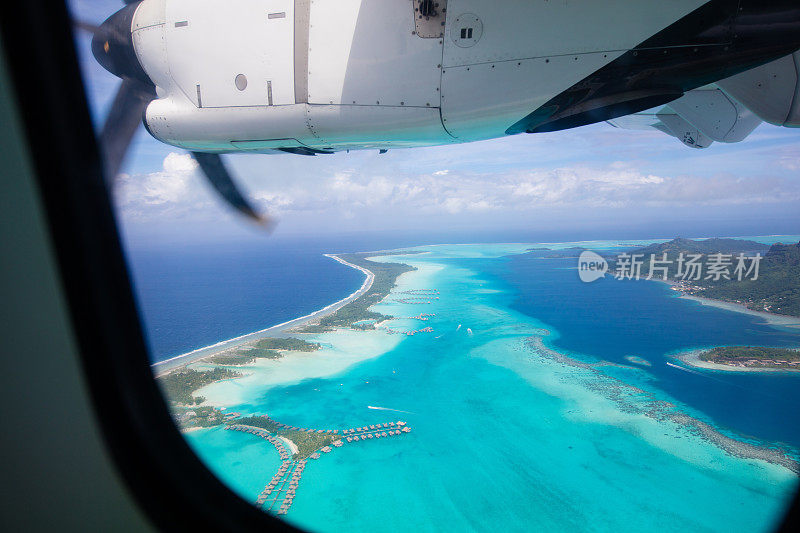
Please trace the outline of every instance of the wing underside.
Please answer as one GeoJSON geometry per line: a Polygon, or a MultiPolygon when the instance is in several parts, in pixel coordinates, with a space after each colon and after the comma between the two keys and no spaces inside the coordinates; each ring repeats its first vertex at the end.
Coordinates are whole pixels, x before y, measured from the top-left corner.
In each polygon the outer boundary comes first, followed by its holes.
{"type": "Polygon", "coordinates": [[[689,91],[680,98],[660,107],[606,121],[611,125],[618,128],[640,130],[655,129],[676,138],[687,146],[694,148],[706,148],[714,142],[731,143],[742,141],[763,121],[780,126],[800,127],[800,51],[773,62],[754,68],[713,84],[689,91]]]}

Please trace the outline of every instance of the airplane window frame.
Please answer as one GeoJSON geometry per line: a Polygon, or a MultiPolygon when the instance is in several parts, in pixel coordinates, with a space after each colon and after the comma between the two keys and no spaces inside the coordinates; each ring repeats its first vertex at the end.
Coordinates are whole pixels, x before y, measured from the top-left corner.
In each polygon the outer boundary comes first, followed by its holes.
{"type": "Polygon", "coordinates": [[[105,180],[78,63],[67,3],[32,0],[22,3],[3,3],[0,7],[0,33],[7,51],[7,62],[32,161],[64,292],[70,312],[72,330],[81,351],[81,364],[100,429],[109,452],[136,501],[159,529],[174,530],[299,531],[243,500],[213,475],[188,446],[173,422],[151,370],[141,324],[105,180]]]}
{"type": "MultiPolygon", "coordinates": [[[[262,511],[239,497],[214,476],[192,451],[175,426],[151,372],[141,323],[105,180],[79,68],[68,10],[65,2],[30,1],[0,4],[0,34],[5,42],[9,67],[37,177],[37,184],[47,212],[47,221],[70,311],[73,330],[81,350],[82,366],[93,401],[95,414],[112,457],[138,503],[160,529],[180,529],[258,531],[268,530],[297,531],[294,527],[262,511]]],[[[778,531],[795,531],[800,519],[800,497],[796,495],[778,531]]]]}

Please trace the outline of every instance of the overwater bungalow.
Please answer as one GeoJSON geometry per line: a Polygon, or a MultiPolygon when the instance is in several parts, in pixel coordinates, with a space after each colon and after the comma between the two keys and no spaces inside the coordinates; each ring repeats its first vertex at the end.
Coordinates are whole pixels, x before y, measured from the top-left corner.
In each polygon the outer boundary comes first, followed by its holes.
{"type": "Polygon", "coordinates": [[[373,436],[372,434],[368,434],[367,436],[370,440],[371,438],[372,440],[373,436]]]}

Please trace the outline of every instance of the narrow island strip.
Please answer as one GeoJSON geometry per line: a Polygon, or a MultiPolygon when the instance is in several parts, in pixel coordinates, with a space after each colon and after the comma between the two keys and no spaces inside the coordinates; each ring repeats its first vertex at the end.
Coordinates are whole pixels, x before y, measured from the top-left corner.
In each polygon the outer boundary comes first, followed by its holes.
{"type": "Polygon", "coordinates": [[[223,409],[204,405],[205,399],[194,392],[215,382],[246,376],[237,369],[254,363],[259,359],[279,359],[290,353],[318,351],[322,348],[321,344],[293,336],[333,331],[342,328],[363,330],[374,329],[377,322],[393,318],[370,310],[371,306],[383,300],[394,287],[399,276],[416,268],[400,263],[371,261],[368,256],[414,253],[397,251],[325,255],[339,262],[365,273],[365,279],[360,288],[347,297],[308,315],[262,330],[213,345],[169,360],[170,365],[153,365],[157,380],[167,400],[176,423],[182,431],[221,425],[230,417],[223,409]]]}
{"type": "Polygon", "coordinates": [[[290,332],[311,333],[330,331],[336,327],[348,327],[360,320],[383,319],[384,315],[368,312],[367,308],[382,300],[394,286],[399,275],[415,268],[399,263],[381,263],[369,260],[366,256],[405,255],[418,252],[379,252],[324,255],[365,274],[364,282],[358,289],[346,297],[312,313],[254,332],[229,339],[176,356],[153,364],[152,369],[157,377],[174,370],[204,359],[244,347],[261,339],[290,332]],[[329,319],[330,315],[338,315],[329,319]],[[366,295],[368,300],[362,299],[366,295]]]}
{"type": "Polygon", "coordinates": [[[677,354],[675,358],[690,366],[710,370],[741,372],[795,372],[800,371],[800,348],[785,348],[750,346],[721,346],[705,349],[694,350],[677,354]]]}

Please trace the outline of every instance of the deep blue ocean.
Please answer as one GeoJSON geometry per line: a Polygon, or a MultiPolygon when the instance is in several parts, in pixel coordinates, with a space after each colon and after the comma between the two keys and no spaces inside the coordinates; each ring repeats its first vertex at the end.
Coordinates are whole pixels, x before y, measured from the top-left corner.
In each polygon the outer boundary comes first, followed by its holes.
{"type": "Polygon", "coordinates": [[[263,246],[217,245],[212,248],[192,246],[179,249],[152,249],[129,254],[129,261],[152,362],[158,362],[224,340],[252,332],[302,316],[349,295],[362,284],[363,274],[322,255],[330,251],[321,244],[306,242],[299,246],[289,242],[263,246]]]}
{"type": "MultiPolygon", "coordinates": [[[[326,253],[386,249],[417,244],[418,235],[390,238],[371,236],[283,239],[198,246],[154,248],[129,252],[129,262],[153,363],[193,350],[305,315],[354,292],[364,280],[362,274],[322,255],[326,253]]],[[[797,330],[773,328],[750,316],[695,304],[692,314],[682,312],[687,304],[664,284],[641,281],[619,281],[607,278],[591,284],[581,283],[575,275],[573,259],[543,259],[530,255],[514,255],[502,260],[464,259],[464,266],[476,269],[510,287],[514,297],[508,306],[553,327],[557,334],[549,343],[557,350],[630,366],[624,356],[636,356],[659,362],[665,354],[697,347],[730,344],[758,344],[774,346],[798,346],[800,335],[797,330]]],[[[694,373],[661,364],[647,368],[657,388],[737,433],[800,446],[800,425],[785,423],[795,417],[795,407],[800,401],[800,377],[793,375],[694,373]]]]}
{"type": "MultiPolygon", "coordinates": [[[[203,396],[237,412],[270,415],[286,423],[315,428],[346,428],[404,417],[414,429],[407,439],[344,448],[310,465],[287,520],[310,530],[331,531],[349,527],[356,531],[501,529],[582,530],[590,522],[596,531],[691,530],[769,530],[797,485],[793,474],[726,455],[719,448],[676,426],[610,406],[607,400],[627,387],[642,391],[738,439],[750,437],[759,446],[785,443],[793,454],[800,448],[800,428],[793,409],[800,399],[800,375],[724,373],[671,366],[670,352],[723,344],[800,346],[800,330],[768,326],[760,318],[682,300],[663,283],[606,279],[587,284],[577,278],[574,259],[545,259],[524,252],[526,245],[434,246],[405,259],[421,268],[402,280],[399,290],[436,288],[442,297],[425,306],[388,298],[375,309],[402,318],[433,311],[431,334],[410,337],[345,330],[308,337],[324,347],[316,358],[291,357],[250,367],[245,378],[213,384],[203,390],[203,396]],[[551,348],[584,362],[608,362],[592,370],[555,364],[524,347],[533,334],[551,348]],[[625,356],[637,356],[652,365],[635,367],[625,356]]],[[[325,257],[323,253],[388,249],[420,244],[418,235],[401,238],[275,239],[269,241],[128,251],[134,282],[154,362],[310,313],[356,290],[364,275],[325,257]]],[[[186,434],[191,446],[216,474],[247,500],[253,501],[280,462],[273,449],[252,436],[211,428],[186,434]]],[[[640,397],[631,404],[642,410],[649,400],[640,397]]],[[[399,329],[412,327],[407,318],[396,321],[399,329]]]]}
{"type": "Polygon", "coordinates": [[[674,352],[721,345],[757,345],[795,347],[800,346],[800,331],[796,328],[775,328],[750,315],[717,309],[681,299],[665,284],[641,280],[618,280],[608,277],[589,284],[581,282],[575,274],[575,259],[541,259],[528,255],[515,255],[502,262],[486,262],[476,266],[483,272],[492,273],[513,288],[515,295],[510,307],[552,326],[560,334],[548,343],[558,351],[577,354],[624,365],[631,365],[625,356],[637,356],[655,363],[646,369],[654,386],[692,409],[694,414],[746,436],[751,435],[771,441],[784,442],[800,449],[800,425],[796,421],[796,407],[800,401],[800,377],[796,374],[721,373],[691,372],[663,364],[664,356],[674,352]]]}

